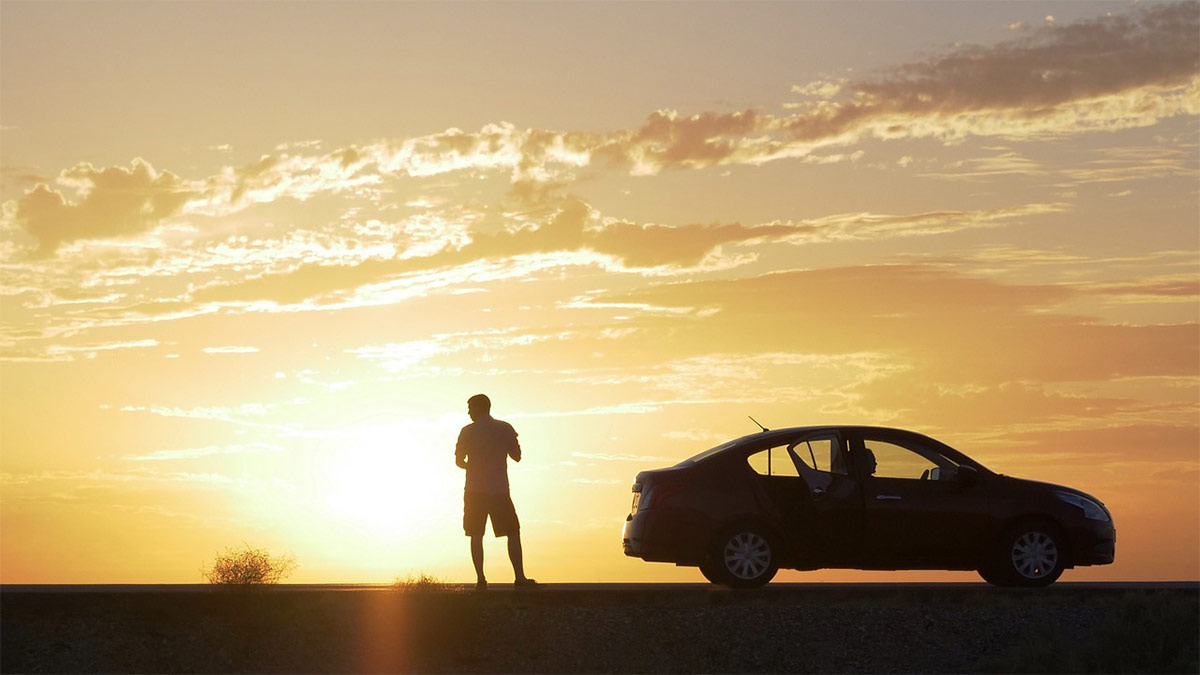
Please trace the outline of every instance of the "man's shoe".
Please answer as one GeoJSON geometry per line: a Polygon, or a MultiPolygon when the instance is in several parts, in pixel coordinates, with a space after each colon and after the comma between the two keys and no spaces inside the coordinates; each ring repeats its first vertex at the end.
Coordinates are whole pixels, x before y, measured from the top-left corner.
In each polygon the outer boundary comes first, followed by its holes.
{"type": "Polygon", "coordinates": [[[478,580],[475,585],[475,591],[486,591],[488,587],[488,584],[486,580],[478,580]]]}
{"type": "Polygon", "coordinates": [[[536,580],[529,578],[525,578],[514,581],[514,588],[534,588],[540,586],[536,580]]]}

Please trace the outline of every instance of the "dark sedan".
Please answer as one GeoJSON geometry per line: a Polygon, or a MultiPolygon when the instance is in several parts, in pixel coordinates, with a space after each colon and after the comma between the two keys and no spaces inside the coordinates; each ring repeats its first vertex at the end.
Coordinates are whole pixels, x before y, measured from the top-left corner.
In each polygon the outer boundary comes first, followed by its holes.
{"type": "Polygon", "coordinates": [[[624,554],[650,561],[697,567],[713,583],[747,589],[768,583],[780,567],[801,570],[825,568],[977,570],[986,581],[1000,586],[1044,586],[1052,583],[1069,567],[1113,563],[1115,551],[1115,530],[1111,514],[1098,499],[1073,488],[999,475],[941,442],[913,432],[883,427],[823,426],[764,431],[719,445],[669,468],[639,472],[633,486],[633,505],[624,527],[624,554]]]}

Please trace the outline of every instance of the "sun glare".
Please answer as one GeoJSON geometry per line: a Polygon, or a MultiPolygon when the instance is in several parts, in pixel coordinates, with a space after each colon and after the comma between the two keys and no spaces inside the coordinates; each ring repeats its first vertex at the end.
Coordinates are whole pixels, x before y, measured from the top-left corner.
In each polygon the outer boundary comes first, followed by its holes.
{"type": "Polygon", "coordinates": [[[446,444],[428,429],[414,430],[413,425],[401,423],[360,429],[354,436],[355,447],[347,449],[328,470],[328,492],[324,501],[330,510],[349,525],[368,528],[376,535],[393,540],[401,540],[417,537],[436,525],[444,529],[446,518],[452,519],[458,503],[446,496],[455,493],[453,485],[462,479],[453,463],[452,448],[441,448],[446,444]]]}

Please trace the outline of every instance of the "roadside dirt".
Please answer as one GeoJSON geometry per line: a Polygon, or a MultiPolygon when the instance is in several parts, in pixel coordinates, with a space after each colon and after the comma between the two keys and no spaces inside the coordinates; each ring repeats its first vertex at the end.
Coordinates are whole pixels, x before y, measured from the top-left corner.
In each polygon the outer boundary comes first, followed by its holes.
{"type": "Polygon", "coordinates": [[[554,673],[613,672],[666,673],[867,672],[1196,672],[1200,594],[1196,589],[1121,591],[1068,588],[1033,591],[1008,591],[984,587],[838,589],[770,587],[749,593],[718,590],[473,592],[469,591],[402,592],[385,590],[354,592],[290,591],[282,587],[258,592],[55,593],[3,591],[0,595],[0,668],[5,672],[519,672],[554,673]]]}

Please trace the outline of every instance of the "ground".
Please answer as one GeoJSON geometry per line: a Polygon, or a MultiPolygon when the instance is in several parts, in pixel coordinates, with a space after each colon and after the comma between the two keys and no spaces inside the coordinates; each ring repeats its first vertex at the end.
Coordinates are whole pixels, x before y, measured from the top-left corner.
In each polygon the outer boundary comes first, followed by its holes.
{"type": "Polygon", "coordinates": [[[4,672],[1052,672],[1200,672],[1200,585],[1116,587],[1068,583],[1041,590],[1001,590],[981,584],[899,585],[774,584],[758,591],[736,592],[698,585],[594,586],[513,591],[500,586],[483,594],[459,588],[347,590],[279,587],[249,593],[208,588],[84,591],[5,587],[0,593],[0,666],[4,672]]]}

